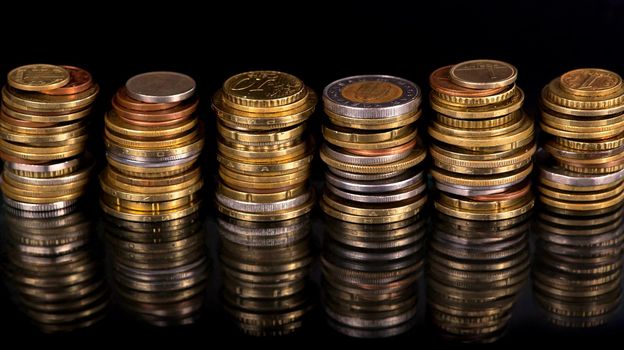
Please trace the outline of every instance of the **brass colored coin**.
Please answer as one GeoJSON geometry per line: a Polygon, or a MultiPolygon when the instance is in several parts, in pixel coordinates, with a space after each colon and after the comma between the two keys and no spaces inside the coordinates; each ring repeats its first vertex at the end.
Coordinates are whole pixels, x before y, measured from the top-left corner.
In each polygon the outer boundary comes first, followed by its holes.
{"type": "Polygon", "coordinates": [[[506,86],[514,83],[517,78],[517,69],[513,66],[504,62],[493,60],[480,59],[476,60],[468,61],[457,64],[450,68],[449,75],[452,82],[461,86],[473,89],[493,89],[506,86]]]}
{"type": "Polygon", "coordinates": [[[385,142],[394,140],[403,137],[412,133],[414,129],[414,127],[410,125],[405,126],[388,130],[376,131],[359,131],[334,125],[323,125],[322,128],[323,136],[328,139],[356,144],[363,144],[385,142]]]}
{"type": "Polygon", "coordinates": [[[531,157],[535,154],[537,147],[535,143],[530,145],[526,146],[519,150],[513,150],[516,152],[508,157],[491,160],[467,160],[452,156],[445,152],[435,145],[430,148],[431,157],[440,162],[454,166],[468,168],[481,168],[485,169],[490,168],[502,168],[516,164],[519,164],[531,159],[531,157]]]}
{"type": "MultiPolygon", "coordinates": [[[[272,190],[277,191],[278,189],[289,188],[304,183],[309,178],[309,172],[302,173],[293,173],[293,176],[288,175],[280,181],[270,182],[253,182],[242,180],[229,176],[230,173],[224,172],[222,167],[219,172],[221,180],[230,186],[240,189],[244,188],[255,192],[263,190],[269,191],[272,190]]],[[[254,175],[246,175],[250,177],[254,175]]]]}
{"type": "Polygon", "coordinates": [[[5,104],[1,108],[3,113],[13,118],[24,121],[39,123],[60,123],[76,121],[85,117],[91,113],[91,107],[87,107],[83,109],[74,112],[55,114],[57,113],[39,112],[30,112],[8,108],[5,104]]]}
{"type": "Polygon", "coordinates": [[[113,111],[109,111],[105,116],[105,125],[112,131],[118,134],[130,137],[156,138],[159,137],[169,137],[186,132],[194,128],[198,123],[198,118],[191,118],[182,120],[178,123],[172,126],[151,127],[135,126],[124,121],[113,111]]]}
{"type": "Polygon", "coordinates": [[[518,111],[499,117],[489,119],[469,120],[455,118],[449,117],[445,115],[440,113],[436,113],[435,117],[438,122],[447,126],[452,127],[467,129],[472,129],[493,128],[507,124],[522,118],[522,111],[518,109],[518,111]]]}
{"type": "Polygon", "coordinates": [[[482,106],[499,103],[503,102],[511,97],[515,92],[515,85],[510,85],[512,86],[507,87],[501,92],[494,94],[485,96],[477,97],[473,97],[457,96],[449,95],[437,92],[436,90],[432,90],[431,93],[436,98],[440,100],[444,100],[446,104],[455,106],[464,107],[475,107],[482,106]]]}
{"type": "Polygon", "coordinates": [[[34,135],[30,134],[16,133],[0,127],[0,138],[7,141],[31,145],[48,145],[57,143],[69,144],[79,142],[84,142],[87,133],[86,128],[82,128],[54,134],[54,133],[34,135]]]}
{"type": "MultiPolygon", "coordinates": [[[[411,132],[404,135],[400,135],[396,138],[383,141],[363,142],[344,141],[334,138],[336,131],[323,126],[322,131],[326,141],[339,147],[362,150],[377,150],[390,148],[400,146],[414,140],[418,134],[416,129],[409,127],[411,132]]],[[[358,136],[370,136],[371,134],[367,134],[350,133],[350,138],[358,139],[358,136]]],[[[396,129],[392,129],[392,131],[406,130],[406,127],[396,129]]],[[[344,132],[341,136],[347,137],[344,132]]],[[[373,135],[380,135],[378,134],[372,134],[373,135]]],[[[387,132],[391,134],[391,131],[387,132]]]]}
{"type": "Polygon", "coordinates": [[[593,165],[575,164],[569,163],[559,162],[560,166],[565,169],[571,171],[584,174],[598,174],[613,173],[624,169],[624,165],[621,161],[617,161],[616,165],[603,164],[597,165],[593,165]]]}
{"type": "Polygon", "coordinates": [[[49,90],[59,88],[65,85],[69,82],[70,78],[69,72],[65,69],[59,66],[44,64],[30,64],[32,65],[21,66],[10,71],[7,76],[7,83],[14,88],[25,91],[38,91],[49,90]]]}
{"type": "Polygon", "coordinates": [[[222,205],[218,202],[216,203],[217,209],[219,212],[225,215],[236,219],[248,221],[269,222],[288,220],[299,217],[306,214],[312,210],[315,202],[315,198],[312,194],[308,202],[296,208],[267,213],[255,213],[238,211],[222,205]]]}
{"type": "Polygon", "coordinates": [[[618,195],[624,191],[624,182],[620,182],[616,187],[611,187],[606,190],[600,191],[585,191],[581,192],[575,191],[570,191],[554,190],[546,186],[538,186],[538,189],[541,194],[559,200],[574,202],[590,202],[603,200],[618,195]]]}
{"type": "Polygon", "coordinates": [[[598,97],[592,96],[578,96],[569,94],[561,89],[559,79],[555,78],[547,85],[546,94],[546,98],[557,105],[574,109],[587,110],[604,109],[619,106],[624,100],[624,88],[617,89],[613,94],[598,97]]]}
{"type": "Polygon", "coordinates": [[[181,147],[182,144],[188,144],[192,139],[197,139],[200,134],[200,129],[198,128],[194,129],[189,132],[177,135],[172,138],[167,139],[150,141],[134,140],[119,136],[113,133],[107,128],[104,129],[105,138],[123,147],[139,149],[157,149],[181,147]]]}
{"type": "Polygon", "coordinates": [[[345,200],[332,194],[324,193],[322,198],[323,202],[337,210],[344,213],[353,215],[373,217],[378,216],[390,216],[407,212],[413,212],[414,210],[423,206],[426,200],[426,195],[421,195],[415,200],[411,199],[393,203],[375,204],[362,203],[345,200]]]}
{"type": "Polygon", "coordinates": [[[107,157],[107,160],[110,165],[120,172],[126,175],[142,178],[160,178],[180,174],[193,167],[197,159],[196,157],[183,164],[152,168],[142,167],[144,166],[128,165],[120,162],[111,157],[107,157]]]}
{"type": "Polygon", "coordinates": [[[349,128],[364,130],[386,130],[401,127],[412,124],[418,120],[422,115],[422,110],[420,109],[414,113],[405,114],[390,118],[373,119],[373,118],[366,119],[362,118],[351,118],[335,114],[327,110],[325,112],[331,122],[336,125],[349,128]]]}
{"type": "Polygon", "coordinates": [[[286,73],[275,71],[253,71],[238,74],[226,80],[223,86],[223,98],[237,105],[252,107],[263,108],[279,107],[293,103],[302,98],[305,93],[305,87],[302,81],[294,76],[286,73]]]}
{"type": "Polygon", "coordinates": [[[252,193],[240,191],[231,188],[220,182],[218,186],[217,192],[235,200],[244,201],[255,203],[267,203],[285,200],[298,196],[304,193],[307,189],[305,185],[302,185],[288,190],[264,194],[262,193],[252,193]]]}
{"type": "Polygon", "coordinates": [[[249,150],[252,146],[240,146],[243,148],[247,148],[245,150],[235,149],[221,142],[217,142],[218,151],[228,158],[240,160],[253,164],[273,164],[277,162],[286,161],[303,156],[307,152],[311,149],[311,142],[301,142],[290,147],[281,148],[277,150],[269,151],[260,150],[256,151],[249,150]]]}
{"type": "Polygon", "coordinates": [[[528,212],[534,207],[534,200],[532,199],[527,202],[499,211],[486,212],[470,211],[462,210],[455,208],[449,207],[440,203],[437,201],[434,202],[434,207],[441,212],[446,215],[468,220],[491,221],[507,219],[519,216],[528,212]]]}
{"type": "Polygon", "coordinates": [[[435,168],[431,169],[431,176],[437,181],[453,185],[477,187],[486,187],[503,185],[518,182],[530,175],[534,165],[531,163],[524,168],[508,173],[497,175],[477,176],[473,176],[449,173],[450,172],[435,168]]]}
{"type": "Polygon", "coordinates": [[[585,192],[600,191],[611,188],[615,183],[610,183],[601,185],[587,186],[577,186],[569,185],[557,182],[551,181],[540,176],[539,179],[540,182],[549,187],[557,189],[566,191],[579,192],[585,192]]]}
{"type": "Polygon", "coordinates": [[[244,144],[259,144],[280,143],[301,137],[306,128],[306,124],[302,124],[286,129],[279,129],[274,131],[266,132],[243,131],[239,130],[229,129],[221,123],[217,122],[217,129],[220,135],[226,139],[229,139],[244,144]]]}
{"type": "Polygon", "coordinates": [[[511,207],[527,202],[528,199],[533,198],[533,194],[527,190],[522,196],[513,196],[510,198],[499,199],[480,201],[482,200],[464,199],[463,197],[445,193],[443,192],[439,192],[436,201],[446,206],[460,210],[483,212],[492,211],[503,211],[511,207]]]}
{"type": "Polygon", "coordinates": [[[324,201],[320,201],[321,209],[329,216],[344,222],[369,225],[370,224],[387,224],[404,221],[418,215],[421,211],[426,202],[426,196],[424,196],[422,200],[422,205],[419,207],[414,207],[412,211],[407,211],[392,215],[380,216],[373,217],[367,216],[356,215],[342,212],[333,208],[324,201]]]}
{"type": "Polygon", "coordinates": [[[576,140],[560,137],[555,138],[556,143],[569,148],[576,149],[582,151],[597,151],[608,150],[616,148],[624,145],[624,135],[618,135],[618,136],[604,140],[592,141],[576,140]]]}
{"type": "Polygon", "coordinates": [[[285,172],[290,172],[303,166],[309,166],[312,160],[313,156],[312,154],[307,154],[298,159],[277,162],[270,164],[252,164],[234,159],[226,157],[218,153],[217,154],[217,161],[222,165],[232,170],[246,174],[268,173],[285,172]]]}
{"type": "Polygon", "coordinates": [[[38,123],[33,123],[29,126],[25,126],[17,125],[7,122],[3,117],[6,115],[0,113],[0,127],[8,131],[25,135],[36,135],[59,134],[66,133],[80,128],[84,128],[87,124],[83,121],[79,121],[74,123],[61,124],[57,124],[51,123],[53,125],[49,125],[45,123],[41,123],[41,127],[33,125],[38,123]]]}
{"type": "Polygon", "coordinates": [[[622,78],[617,74],[607,70],[592,68],[583,68],[570,71],[562,75],[559,80],[561,89],[573,95],[584,96],[604,96],[609,95],[619,90],[622,86],[622,78]]]}
{"type": "MultiPolygon", "coordinates": [[[[541,113],[542,121],[548,124],[561,129],[566,130],[566,127],[577,128],[584,128],[588,131],[595,128],[599,131],[604,129],[601,128],[612,126],[619,126],[624,120],[624,114],[618,114],[610,116],[589,117],[579,118],[571,115],[567,115],[541,108],[541,113]]],[[[573,129],[569,131],[575,131],[573,129]]]]}
{"type": "Polygon", "coordinates": [[[593,202],[576,202],[566,201],[549,197],[540,194],[540,200],[545,204],[549,206],[565,210],[582,211],[600,210],[613,207],[615,205],[622,202],[624,199],[624,192],[622,192],[605,200],[601,200],[593,202]]]}
{"type": "Polygon", "coordinates": [[[432,89],[438,93],[449,96],[468,97],[483,97],[497,94],[502,92],[507,87],[501,87],[490,89],[473,89],[458,85],[453,82],[450,77],[450,71],[453,65],[443,67],[439,68],[432,73],[429,78],[429,82],[432,89]]]}
{"type": "Polygon", "coordinates": [[[73,193],[84,189],[88,182],[88,179],[84,179],[64,184],[50,185],[44,185],[18,182],[11,177],[4,173],[3,177],[3,181],[7,183],[7,185],[20,190],[28,191],[31,195],[35,196],[39,193],[41,197],[51,197],[58,195],[73,193]]]}
{"type": "Polygon", "coordinates": [[[260,183],[273,184],[285,181],[293,180],[299,178],[305,178],[309,176],[310,172],[310,167],[302,167],[292,172],[284,173],[270,176],[254,175],[250,175],[236,172],[224,167],[219,169],[219,173],[223,174],[230,178],[238,180],[244,183],[260,183]]]}
{"type": "Polygon", "coordinates": [[[197,195],[193,194],[183,197],[168,201],[156,202],[140,202],[124,200],[103,192],[101,196],[101,201],[111,208],[123,210],[127,209],[150,214],[157,214],[161,212],[174,210],[188,205],[197,199],[197,195]]]}
{"type": "Polygon", "coordinates": [[[0,148],[4,151],[1,153],[26,160],[39,162],[54,161],[73,157],[84,152],[84,142],[79,144],[71,144],[66,146],[44,147],[31,147],[14,145],[3,140],[0,140],[0,148]]]}
{"type": "Polygon", "coordinates": [[[391,163],[372,165],[359,165],[343,163],[336,160],[327,155],[322,149],[320,153],[321,159],[329,166],[346,172],[362,174],[369,174],[388,173],[407,169],[417,165],[425,159],[426,155],[426,151],[420,147],[415,147],[407,157],[391,163]]]}
{"type": "Polygon", "coordinates": [[[469,148],[498,147],[516,143],[523,140],[533,137],[534,129],[533,122],[526,114],[521,121],[521,126],[517,129],[504,135],[499,135],[496,137],[488,137],[486,133],[482,138],[480,133],[477,137],[456,136],[447,134],[444,132],[452,130],[451,128],[446,128],[434,122],[429,126],[428,131],[433,138],[444,143],[469,148]]]}
{"type": "MultiPolygon", "coordinates": [[[[624,131],[624,124],[619,127],[606,127],[600,131],[595,131],[584,129],[582,126],[573,131],[566,130],[562,130],[544,123],[540,123],[540,126],[543,131],[547,133],[558,137],[565,138],[584,140],[599,140],[611,138],[623,133],[624,131]]],[[[566,129],[570,129],[569,127],[566,129]]]]}
{"type": "Polygon", "coordinates": [[[99,86],[95,83],[92,87],[85,91],[74,95],[48,95],[32,92],[19,91],[12,88],[3,87],[2,92],[2,101],[9,107],[18,110],[32,111],[37,112],[53,111],[59,113],[69,113],[78,111],[85,108],[93,103],[99,92],[99,86]]]}
{"type": "Polygon", "coordinates": [[[149,203],[169,201],[191,195],[199,191],[203,186],[203,182],[201,178],[197,178],[189,180],[188,183],[183,183],[179,185],[172,185],[173,190],[169,190],[169,192],[145,193],[137,191],[135,192],[131,190],[141,190],[141,188],[136,188],[132,187],[130,191],[116,188],[114,184],[108,183],[111,179],[100,175],[100,186],[103,191],[115,197],[129,201],[144,202],[151,202],[149,203]]]}
{"type": "Polygon", "coordinates": [[[522,114],[509,123],[490,128],[478,128],[480,129],[468,128],[450,127],[435,121],[431,121],[430,125],[431,125],[441,132],[451,136],[471,138],[476,136],[483,137],[493,137],[510,133],[520,128],[523,124],[523,120],[526,117],[522,114]]]}
{"type": "Polygon", "coordinates": [[[41,192],[33,192],[19,189],[11,187],[5,182],[1,182],[0,186],[5,196],[16,201],[21,202],[36,204],[42,204],[60,202],[75,200],[85,194],[81,191],[73,192],[72,193],[53,196],[47,197],[41,197],[41,192]]]}
{"type": "Polygon", "coordinates": [[[593,109],[585,109],[573,108],[560,105],[554,102],[549,99],[549,86],[547,85],[542,89],[540,101],[543,107],[556,112],[567,115],[571,115],[581,117],[589,117],[606,116],[618,114],[624,112],[624,104],[620,104],[608,107],[609,108],[593,109]]]}
{"type": "Polygon", "coordinates": [[[500,103],[485,106],[475,107],[458,107],[450,105],[432,95],[431,98],[431,106],[433,110],[447,116],[459,119],[486,119],[500,117],[520,109],[524,100],[524,92],[518,87],[517,87],[512,97],[500,103]]]}
{"type": "Polygon", "coordinates": [[[101,207],[105,213],[119,219],[134,222],[159,222],[175,220],[190,215],[199,210],[201,202],[197,201],[188,205],[185,207],[172,210],[167,212],[163,212],[154,215],[127,209],[116,210],[101,202],[100,201],[101,207]]]}

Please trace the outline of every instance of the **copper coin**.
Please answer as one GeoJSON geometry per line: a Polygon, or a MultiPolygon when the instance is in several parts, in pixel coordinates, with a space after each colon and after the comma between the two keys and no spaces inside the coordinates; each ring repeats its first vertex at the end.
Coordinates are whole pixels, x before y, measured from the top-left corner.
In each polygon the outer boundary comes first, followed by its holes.
{"type": "Polygon", "coordinates": [[[65,85],[59,88],[54,89],[50,90],[45,90],[39,92],[50,95],[67,95],[76,94],[85,91],[90,88],[93,84],[92,75],[88,72],[80,68],[72,66],[60,66],[69,72],[70,78],[69,82],[65,85]]]}
{"type": "Polygon", "coordinates": [[[128,95],[126,87],[121,87],[117,92],[113,100],[115,102],[119,105],[131,110],[136,111],[157,111],[169,109],[179,105],[182,101],[166,103],[148,103],[136,100],[132,98],[128,95]]]}
{"type": "Polygon", "coordinates": [[[125,122],[132,125],[140,126],[153,127],[170,126],[179,123],[180,119],[174,119],[162,121],[144,121],[126,118],[118,114],[118,117],[125,122]]]}
{"type": "Polygon", "coordinates": [[[131,110],[119,105],[116,101],[114,98],[111,104],[117,113],[117,115],[126,119],[130,119],[147,122],[157,122],[175,120],[179,120],[191,116],[197,109],[198,103],[197,99],[182,103],[169,109],[154,111],[141,111],[131,110]]]}
{"type": "Polygon", "coordinates": [[[494,201],[511,200],[522,197],[528,193],[531,189],[531,185],[530,181],[526,180],[516,185],[515,185],[506,191],[501,193],[486,195],[472,196],[471,199],[477,201],[494,201]]]}
{"type": "Polygon", "coordinates": [[[505,90],[506,86],[490,89],[472,89],[458,85],[451,81],[450,76],[450,69],[454,66],[450,65],[438,69],[431,73],[429,80],[432,89],[440,93],[452,96],[469,97],[482,97],[496,94],[505,90]]]}
{"type": "Polygon", "coordinates": [[[59,123],[49,123],[35,122],[12,118],[2,111],[0,111],[0,120],[4,121],[9,124],[22,127],[41,128],[51,127],[56,125],[59,123]]]}
{"type": "Polygon", "coordinates": [[[416,145],[417,141],[416,139],[400,146],[383,149],[360,150],[358,149],[344,149],[353,154],[364,156],[382,156],[396,154],[404,152],[412,148],[416,145]]]}

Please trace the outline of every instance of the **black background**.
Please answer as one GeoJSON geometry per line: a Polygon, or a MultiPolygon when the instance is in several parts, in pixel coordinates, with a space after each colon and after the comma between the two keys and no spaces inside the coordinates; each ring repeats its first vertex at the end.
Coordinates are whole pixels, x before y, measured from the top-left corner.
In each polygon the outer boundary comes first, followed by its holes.
{"type": "MultiPolygon", "coordinates": [[[[4,83],[4,75],[15,66],[31,63],[70,64],[88,69],[102,88],[93,118],[94,135],[91,146],[98,159],[104,159],[101,142],[102,116],[109,107],[111,95],[132,75],[151,70],[175,70],[189,74],[196,79],[203,104],[201,118],[206,121],[209,145],[214,142],[214,117],[209,110],[209,98],[227,77],[242,71],[258,69],[282,70],[296,75],[319,93],[328,82],[348,75],[374,73],[396,75],[416,82],[427,94],[428,74],[436,68],[468,59],[491,58],[510,62],[519,69],[518,85],[526,91],[526,110],[535,114],[537,97],[542,86],[567,70],[582,67],[600,67],[624,74],[624,1],[612,0],[574,1],[429,1],[353,1],[339,2],[329,3],[294,1],[278,3],[259,1],[249,4],[233,1],[184,4],[180,1],[137,4],[112,2],[63,4],[59,3],[3,5],[0,38],[0,82],[4,83]]],[[[185,342],[198,339],[206,347],[216,338],[238,334],[225,325],[213,295],[200,324],[186,329],[160,330],[135,324],[115,314],[94,329],[71,336],[51,337],[63,342],[86,337],[108,342],[130,337],[137,342],[163,339],[185,342]]],[[[606,326],[587,331],[569,332],[548,326],[536,308],[527,289],[517,307],[505,343],[570,343],[603,341],[619,335],[619,328],[624,325],[624,314],[606,326]]],[[[5,287],[0,287],[0,334],[24,340],[41,339],[9,301],[5,287]]],[[[319,314],[301,335],[319,342],[332,334],[322,320],[319,314]]],[[[408,334],[410,347],[437,339],[424,324],[408,334]]],[[[216,235],[209,219],[209,235],[216,235]]],[[[318,164],[316,178],[323,172],[318,164]]]]}

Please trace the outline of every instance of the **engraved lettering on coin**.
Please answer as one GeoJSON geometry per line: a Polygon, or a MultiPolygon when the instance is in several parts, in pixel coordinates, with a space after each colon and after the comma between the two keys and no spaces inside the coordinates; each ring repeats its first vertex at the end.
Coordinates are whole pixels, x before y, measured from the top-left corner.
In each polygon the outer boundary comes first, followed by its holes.
{"type": "Polygon", "coordinates": [[[344,98],[355,102],[368,103],[385,103],[390,102],[399,98],[402,96],[403,92],[402,88],[395,84],[389,82],[377,81],[362,81],[350,84],[344,87],[341,92],[344,98]]]}
{"type": "Polygon", "coordinates": [[[261,100],[285,98],[296,94],[302,91],[304,86],[301,80],[289,74],[273,71],[253,71],[236,75],[227,80],[224,84],[224,91],[226,95],[241,97],[241,98],[261,100]]]}
{"type": "Polygon", "coordinates": [[[563,90],[574,95],[589,96],[598,96],[607,95],[615,92],[622,87],[622,78],[616,73],[601,69],[585,68],[573,70],[562,75],[560,79],[560,85],[563,90]]]}
{"type": "Polygon", "coordinates": [[[476,89],[491,89],[512,84],[517,78],[517,69],[511,65],[504,62],[492,60],[474,60],[460,63],[452,67],[450,71],[450,78],[455,84],[466,87],[476,89]]]}
{"type": "Polygon", "coordinates": [[[54,89],[61,87],[67,84],[70,79],[70,75],[68,71],[62,67],[53,65],[41,64],[33,64],[16,68],[9,72],[7,77],[7,81],[10,86],[20,90],[29,91],[38,91],[54,89]]]}

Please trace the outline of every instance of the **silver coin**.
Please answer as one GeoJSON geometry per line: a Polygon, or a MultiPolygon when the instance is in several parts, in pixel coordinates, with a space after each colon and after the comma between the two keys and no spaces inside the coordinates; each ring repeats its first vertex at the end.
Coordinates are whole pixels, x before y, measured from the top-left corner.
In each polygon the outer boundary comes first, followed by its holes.
{"type": "Polygon", "coordinates": [[[138,156],[130,155],[126,154],[123,148],[117,146],[107,147],[107,152],[121,158],[136,162],[153,163],[158,163],[167,162],[190,158],[201,153],[202,149],[198,149],[192,152],[177,154],[169,156],[159,156],[156,150],[153,155],[143,156],[138,156]]]}
{"type": "Polygon", "coordinates": [[[408,187],[403,191],[392,192],[388,194],[382,194],[378,193],[374,194],[360,194],[347,192],[337,188],[330,183],[326,183],[327,190],[339,197],[356,202],[367,203],[391,203],[410,199],[417,196],[426,190],[426,186],[423,182],[419,187],[408,187]]]}
{"type": "Polygon", "coordinates": [[[216,193],[217,201],[223,205],[232,209],[246,212],[261,213],[271,212],[295,208],[304,204],[309,200],[311,193],[309,191],[301,195],[293,198],[291,198],[286,200],[268,203],[256,203],[237,200],[228,197],[220,193],[216,193]]]}
{"type": "Polygon", "coordinates": [[[5,168],[10,170],[30,172],[37,173],[52,172],[59,171],[77,166],[81,163],[79,158],[75,158],[58,163],[41,165],[27,164],[8,162],[5,163],[5,168]]]}
{"type": "Polygon", "coordinates": [[[542,164],[540,167],[540,177],[542,177],[553,182],[569,185],[582,187],[602,185],[614,183],[624,178],[624,169],[612,173],[602,174],[582,174],[566,170],[558,166],[549,164],[542,164]]]}
{"type": "Polygon", "coordinates": [[[179,159],[175,160],[160,162],[155,162],[137,161],[125,158],[117,157],[119,156],[107,152],[106,156],[120,163],[127,165],[144,167],[149,168],[153,168],[166,167],[180,165],[188,163],[195,160],[199,157],[198,153],[188,158],[179,159]]]}
{"type": "Polygon", "coordinates": [[[15,208],[7,205],[4,209],[7,212],[13,215],[19,216],[20,218],[33,219],[45,219],[58,218],[70,214],[75,211],[76,211],[78,206],[74,204],[62,209],[47,211],[28,211],[15,208]]]}
{"type": "Polygon", "coordinates": [[[417,322],[417,318],[413,318],[409,321],[400,325],[391,327],[371,329],[355,328],[344,325],[329,318],[327,321],[330,326],[331,327],[338,332],[350,337],[356,338],[369,339],[386,338],[396,336],[406,332],[415,326],[417,322]]]}
{"type": "Polygon", "coordinates": [[[404,323],[415,317],[418,308],[415,306],[405,312],[394,316],[386,317],[382,314],[379,319],[371,319],[362,317],[346,316],[336,312],[325,306],[325,310],[329,317],[343,324],[356,328],[379,329],[396,326],[404,323]]]}
{"type": "Polygon", "coordinates": [[[25,184],[29,184],[43,186],[53,186],[72,183],[78,181],[86,179],[89,175],[93,167],[93,163],[88,168],[83,171],[74,172],[69,175],[49,178],[37,178],[19,175],[11,171],[6,171],[3,175],[17,182],[25,184]]]}
{"type": "Polygon", "coordinates": [[[158,71],[156,72],[150,72],[137,75],[129,79],[126,83],[127,94],[132,98],[147,103],[172,103],[186,100],[194,94],[196,87],[196,83],[190,76],[176,72],[158,71]]]}
{"type": "Polygon", "coordinates": [[[299,241],[309,234],[309,229],[299,230],[288,234],[276,236],[277,235],[269,236],[240,235],[235,232],[219,227],[217,230],[221,238],[225,239],[231,242],[251,247],[275,247],[289,245],[299,241]]]}
{"type": "Polygon", "coordinates": [[[360,165],[371,165],[386,164],[398,161],[403,159],[407,157],[412,153],[412,149],[409,149],[400,153],[393,154],[380,156],[366,156],[352,155],[344,153],[339,152],[333,149],[326,144],[324,144],[322,150],[326,154],[332,158],[340,162],[351,164],[360,165]]]}
{"type": "MultiPolygon", "coordinates": [[[[421,90],[417,85],[407,80],[401,78],[385,75],[361,75],[344,78],[333,82],[326,86],[323,92],[324,107],[328,110],[336,114],[354,118],[372,119],[389,118],[410,113],[415,111],[419,108],[421,101],[421,90]],[[363,98],[360,102],[346,97],[344,93],[345,88],[348,89],[356,84],[364,82],[379,82],[379,94],[386,93],[388,89],[395,89],[398,94],[392,97],[389,101],[375,102],[370,102],[363,98]]],[[[373,94],[371,91],[367,91],[367,95],[373,94]]]]}
{"type": "Polygon", "coordinates": [[[63,201],[51,203],[40,204],[36,204],[16,201],[4,195],[3,197],[4,201],[7,205],[19,210],[35,212],[48,211],[55,211],[69,207],[75,204],[78,200],[63,201]]]}
{"type": "Polygon", "coordinates": [[[416,173],[413,171],[406,171],[395,177],[384,179],[369,181],[363,181],[340,178],[331,173],[327,172],[325,175],[327,183],[331,184],[338,188],[345,190],[362,193],[378,193],[396,191],[417,183],[422,180],[424,171],[416,173]]]}
{"type": "Polygon", "coordinates": [[[496,194],[504,192],[510,188],[514,185],[524,180],[522,179],[508,184],[496,186],[486,187],[473,187],[457,185],[451,185],[435,181],[435,187],[441,191],[462,196],[475,196],[496,194]]]}
{"type": "Polygon", "coordinates": [[[308,220],[296,223],[292,225],[279,227],[255,227],[253,228],[240,226],[226,221],[221,218],[217,219],[218,227],[229,231],[241,236],[266,237],[286,235],[303,230],[309,229],[309,222],[308,220]]]}
{"type": "Polygon", "coordinates": [[[331,167],[328,166],[328,169],[334,174],[338,176],[346,179],[362,181],[372,181],[391,178],[399,175],[405,172],[404,170],[387,173],[373,174],[361,174],[348,172],[331,167]]]}

